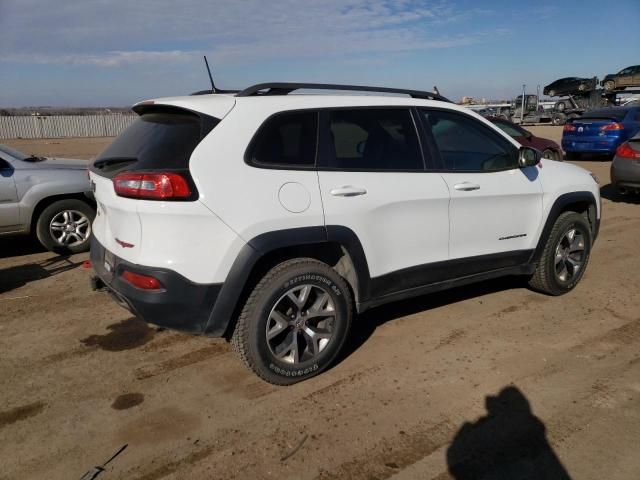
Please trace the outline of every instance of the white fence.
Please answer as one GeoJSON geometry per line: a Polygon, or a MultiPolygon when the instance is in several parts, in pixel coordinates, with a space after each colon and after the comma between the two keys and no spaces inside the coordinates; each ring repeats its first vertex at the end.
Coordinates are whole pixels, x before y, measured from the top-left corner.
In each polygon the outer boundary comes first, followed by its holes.
{"type": "Polygon", "coordinates": [[[109,137],[116,136],[137,118],[136,114],[115,115],[75,115],[53,116],[0,116],[0,139],[23,138],[33,139],[39,138],[88,137],[109,137]]]}

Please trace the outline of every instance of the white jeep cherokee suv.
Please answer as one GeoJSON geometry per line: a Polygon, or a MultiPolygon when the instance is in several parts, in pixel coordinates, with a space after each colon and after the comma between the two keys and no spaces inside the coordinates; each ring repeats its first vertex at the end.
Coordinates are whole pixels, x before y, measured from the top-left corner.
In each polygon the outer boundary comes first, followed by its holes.
{"type": "Polygon", "coordinates": [[[505,275],[528,275],[530,287],[553,296],[569,292],[583,276],[600,222],[599,187],[588,171],[571,164],[540,159],[539,152],[522,146],[480,116],[429,92],[337,85],[273,83],[256,85],[241,91],[149,100],[132,107],[140,118],[97,157],[89,170],[98,206],[91,251],[97,286],[106,287],[123,306],[147,322],[187,332],[229,338],[243,362],[265,381],[286,385],[316,375],[331,365],[345,343],[354,314],[377,305],[505,275]],[[300,89],[362,91],[387,95],[290,94],[300,89]]]}

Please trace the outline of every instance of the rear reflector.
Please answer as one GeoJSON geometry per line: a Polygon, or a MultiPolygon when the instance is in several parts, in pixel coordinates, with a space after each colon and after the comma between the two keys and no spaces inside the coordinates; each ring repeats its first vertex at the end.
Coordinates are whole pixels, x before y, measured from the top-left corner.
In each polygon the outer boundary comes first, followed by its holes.
{"type": "Polygon", "coordinates": [[[622,130],[625,128],[619,123],[615,122],[610,124],[600,127],[601,132],[602,131],[613,131],[622,130]]]}
{"type": "Polygon", "coordinates": [[[121,276],[125,280],[135,287],[146,290],[161,290],[163,287],[159,280],[152,276],[144,275],[124,270],[121,276]]]}
{"type": "Polygon", "coordinates": [[[115,176],[113,179],[114,189],[117,195],[130,198],[151,199],[185,199],[191,196],[192,192],[187,181],[181,174],[172,172],[158,173],[134,172],[127,172],[115,176]]]}
{"type": "Polygon", "coordinates": [[[625,142],[618,147],[616,151],[616,156],[627,159],[640,160],[640,151],[636,151],[630,146],[628,142],[625,142]]]}

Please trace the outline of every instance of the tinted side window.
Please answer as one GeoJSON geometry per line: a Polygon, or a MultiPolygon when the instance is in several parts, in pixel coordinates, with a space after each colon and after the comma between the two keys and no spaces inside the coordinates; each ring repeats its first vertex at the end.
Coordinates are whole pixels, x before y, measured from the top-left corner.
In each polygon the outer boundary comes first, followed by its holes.
{"type": "Polygon", "coordinates": [[[513,125],[499,121],[495,121],[494,124],[495,125],[510,136],[513,137],[520,137],[525,136],[525,132],[520,130],[513,125]]]}
{"type": "Polygon", "coordinates": [[[426,128],[430,129],[446,170],[467,171],[493,171],[514,168],[518,168],[517,155],[517,149],[509,142],[478,121],[465,115],[435,110],[422,110],[422,114],[425,120],[426,128]]]}
{"type": "Polygon", "coordinates": [[[414,124],[409,110],[401,108],[397,109],[390,108],[372,109],[336,110],[328,112],[328,146],[323,163],[327,167],[345,170],[423,170],[423,161],[414,124]]]}
{"type": "Polygon", "coordinates": [[[250,148],[249,159],[252,163],[286,167],[314,166],[315,162],[317,130],[316,124],[317,112],[310,111],[279,114],[268,119],[259,131],[250,148]]]}

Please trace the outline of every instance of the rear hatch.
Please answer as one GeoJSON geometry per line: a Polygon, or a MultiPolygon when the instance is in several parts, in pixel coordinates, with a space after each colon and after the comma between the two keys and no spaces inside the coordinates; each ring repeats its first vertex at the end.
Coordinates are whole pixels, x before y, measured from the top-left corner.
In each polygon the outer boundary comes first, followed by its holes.
{"type": "MultiPolygon", "coordinates": [[[[198,197],[197,189],[189,171],[189,159],[194,149],[219,121],[214,117],[173,106],[152,104],[139,106],[133,109],[141,116],[112,142],[93,162],[89,168],[97,205],[97,214],[93,227],[94,236],[106,249],[133,263],[137,263],[142,243],[142,222],[138,210],[141,202],[156,202],[160,210],[165,202],[178,201],[196,201],[198,197]],[[156,178],[177,176],[188,186],[189,195],[174,198],[170,195],[166,197],[151,198],[138,194],[143,191],[146,178],[156,178]]],[[[154,188],[159,185],[146,181],[154,188]]]]}

